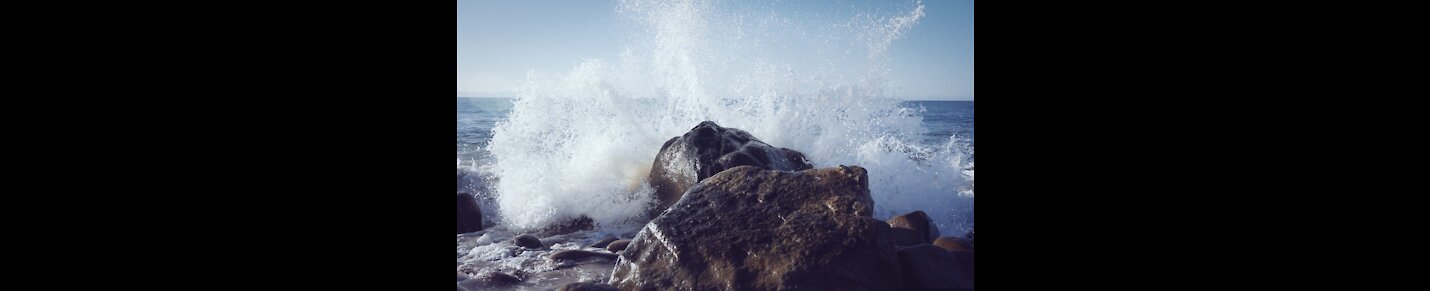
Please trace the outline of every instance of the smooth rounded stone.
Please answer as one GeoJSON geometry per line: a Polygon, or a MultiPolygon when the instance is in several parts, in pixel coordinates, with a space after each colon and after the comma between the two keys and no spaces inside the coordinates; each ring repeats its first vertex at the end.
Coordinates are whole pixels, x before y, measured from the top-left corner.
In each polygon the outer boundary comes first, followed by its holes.
{"type": "Polygon", "coordinates": [[[664,143],[658,153],[648,177],[650,184],[655,190],[655,202],[649,214],[653,217],[664,211],[677,201],[694,184],[725,170],[741,166],[754,166],[764,169],[794,171],[805,170],[813,168],[802,153],[785,148],[778,148],[765,143],[755,138],[747,132],[739,129],[722,127],[711,121],[704,121],[681,136],[675,137],[664,143]]]}
{"type": "Polygon", "coordinates": [[[605,248],[612,253],[620,252],[626,249],[631,241],[632,240],[628,240],[624,239],[622,240],[618,240],[611,243],[605,248]]]}
{"type": "Polygon", "coordinates": [[[893,229],[894,236],[892,238],[894,243],[899,246],[908,246],[932,243],[934,239],[940,236],[937,227],[927,215],[923,211],[919,210],[890,218],[887,222],[889,226],[893,229]]]}
{"type": "Polygon", "coordinates": [[[563,250],[552,253],[549,257],[550,260],[555,261],[579,261],[592,258],[598,258],[610,260],[617,260],[617,254],[580,250],[563,250]]]}
{"type": "Polygon", "coordinates": [[[618,240],[615,236],[607,235],[601,240],[587,247],[598,248],[606,248],[609,244],[618,240]]]}
{"type": "Polygon", "coordinates": [[[457,193],[457,234],[479,231],[483,229],[482,220],[482,215],[480,207],[473,195],[465,193],[457,193]]]}
{"type": "Polygon", "coordinates": [[[934,246],[940,247],[950,251],[972,251],[973,249],[972,244],[969,242],[960,238],[944,236],[945,237],[940,237],[933,242],[934,246]]]}
{"type": "Polygon", "coordinates": [[[463,272],[458,271],[456,277],[457,277],[455,281],[460,282],[464,280],[469,279],[469,277],[462,273],[463,272]]]}
{"type": "Polygon", "coordinates": [[[533,249],[540,249],[546,246],[537,238],[529,234],[524,235],[518,236],[512,239],[513,244],[524,248],[533,249]]]}
{"type": "Polygon", "coordinates": [[[500,272],[488,272],[476,277],[475,278],[489,285],[514,285],[522,282],[522,280],[516,276],[500,272]]]}
{"type": "Polygon", "coordinates": [[[608,283],[623,290],[901,290],[903,281],[895,247],[888,240],[890,228],[885,222],[872,218],[874,202],[870,196],[866,171],[858,166],[816,169],[796,172],[766,170],[751,166],[741,166],[716,174],[690,189],[679,202],[644,226],[621,254],[608,283]]]}
{"type": "Polygon", "coordinates": [[[621,290],[609,284],[601,283],[577,282],[575,283],[569,283],[562,286],[557,290],[564,291],[617,291],[621,290]]]}
{"type": "Polygon", "coordinates": [[[927,244],[899,248],[898,253],[899,260],[902,266],[905,290],[971,290],[973,286],[973,272],[972,253],[967,251],[949,251],[943,248],[927,244]]]}

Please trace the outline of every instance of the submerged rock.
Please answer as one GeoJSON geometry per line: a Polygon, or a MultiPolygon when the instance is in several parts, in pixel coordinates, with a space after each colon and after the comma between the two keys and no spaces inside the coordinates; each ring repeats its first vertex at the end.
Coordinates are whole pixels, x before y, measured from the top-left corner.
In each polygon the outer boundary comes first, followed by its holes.
{"type": "Polygon", "coordinates": [[[560,287],[559,291],[618,291],[620,290],[608,284],[600,283],[578,282],[574,283],[569,283],[560,287]]]}
{"type": "Polygon", "coordinates": [[[620,252],[626,249],[631,240],[626,240],[622,239],[624,240],[619,240],[611,243],[607,246],[607,250],[613,253],[620,252]]]}
{"type": "Polygon", "coordinates": [[[563,250],[551,254],[548,258],[552,261],[579,261],[593,258],[597,258],[611,260],[616,260],[618,255],[610,253],[597,252],[582,250],[563,250]]]}
{"type": "Polygon", "coordinates": [[[518,236],[512,239],[513,244],[524,248],[533,249],[540,249],[546,247],[539,239],[531,235],[527,234],[525,235],[518,236]]]}
{"type": "Polygon", "coordinates": [[[457,234],[479,231],[483,229],[481,210],[473,195],[465,193],[457,193],[457,234]]]}
{"type": "Polygon", "coordinates": [[[940,236],[937,226],[932,223],[932,221],[923,211],[919,210],[894,217],[887,221],[889,225],[893,230],[894,235],[893,240],[896,245],[901,246],[910,246],[914,245],[932,243],[934,239],[940,236]]]}
{"type": "Polygon", "coordinates": [[[748,133],[739,129],[722,127],[711,121],[704,121],[682,136],[674,137],[663,144],[653,164],[649,177],[650,184],[655,190],[655,202],[651,213],[652,217],[659,214],[680,199],[681,195],[693,185],[722,171],[740,166],[753,166],[764,169],[794,171],[811,169],[813,167],[800,152],[784,148],[777,148],[756,139],[748,133]]]}
{"type": "Polygon", "coordinates": [[[885,222],[872,218],[873,201],[869,194],[867,174],[863,168],[845,166],[792,172],[767,170],[751,166],[740,166],[714,175],[689,190],[680,201],[644,227],[620,256],[609,283],[623,290],[773,290],[777,289],[842,290],[901,290],[903,280],[895,247],[888,240],[890,228],[885,222]]]}
{"type": "Polygon", "coordinates": [[[905,290],[969,290],[973,289],[972,252],[960,251],[951,252],[936,246],[923,244],[899,249],[898,254],[904,276],[904,284],[905,290]]]}

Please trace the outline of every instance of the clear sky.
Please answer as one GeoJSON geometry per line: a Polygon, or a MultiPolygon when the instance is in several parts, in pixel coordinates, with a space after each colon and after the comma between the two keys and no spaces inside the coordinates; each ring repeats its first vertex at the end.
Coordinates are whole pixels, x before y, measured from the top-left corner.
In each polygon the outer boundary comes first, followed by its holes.
{"type": "MultiPolygon", "coordinates": [[[[457,0],[457,95],[476,97],[511,97],[528,70],[550,73],[566,72],[584,59],[593,58],[612,60],[618,59],[622,50],[622,40],[630,37],[622,31],[622,20],[617,17],[616,0],[567,1],[457,0]]],[[[972,0],[928,0],[923,3],[925,16],[888,49],[890,76],[895,82],[894,89],[903,98],[917,100],[974,100],[974,4],[972,0]]],[[[778,0],[783,14],[848,15],[849,5],[846,1],[778,0]]],[[[875,14],[881,10],[908,10],[913,1],[872,1],[875,14]]],[[[864,43],[849,43],[848,46],[864,46],[864,43]]]]}

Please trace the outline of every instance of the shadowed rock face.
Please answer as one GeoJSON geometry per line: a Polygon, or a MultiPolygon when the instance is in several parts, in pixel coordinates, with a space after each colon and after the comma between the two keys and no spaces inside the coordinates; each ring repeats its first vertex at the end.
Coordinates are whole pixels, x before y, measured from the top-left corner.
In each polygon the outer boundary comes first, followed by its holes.
{"type": "Polygon", "coordinates": [[[895,248],[888,240],[890,228],[885,222],[872,218],[873,206],[865,170],[859,167],[840,167],[790,172],[766,170],[751,166],[741,166],[716,174],[690,189],[678,203],[646,225],[629,244],[619,258],[609,283],[623,290],[772,290],[779,289],[822,290],[901,290],[903,281],[895,248]]]}
{"type": "Polygon", "coordinates": [[[472,232],[482,230],[482,214],[479,206],[473,195],[464,193],[457,193],[457,234],[472,232]]]}
{"type": "Polygon", "coordinates": [[[898,255],[903,268],[905,290],[973,290],[973,257],[972,252],[964,251],[950,251],[934,245],[923,244],[899,249],[898,255]]]}
{"type": "Polygon", "coordinates": [[[722,171],[740,166],[752,166],[764,169],[792,171],[807,170],[813,167],[800,152],[784,148],[773,147],[755,138],[743,130],[722,127],[710,121],[704,121],[683,135],[670,139],[663,145],[654,162],[649,177],[650,184],[655,188],[655,204],[651,212],[652,216],[659,214],[680,199],[681,195],[693,185],[722,171]]]}

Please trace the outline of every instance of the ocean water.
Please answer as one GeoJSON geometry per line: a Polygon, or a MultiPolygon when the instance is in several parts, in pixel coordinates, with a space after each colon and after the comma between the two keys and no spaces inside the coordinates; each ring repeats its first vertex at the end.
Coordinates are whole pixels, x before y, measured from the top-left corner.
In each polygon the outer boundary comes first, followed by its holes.
{"type": "MultiPolygon", "coordinates": [[[[974,228],[974,102],[900,100],[898,81],[890,78],[888,48],[925,17],[922,1],[854,1],[813,14],[798,5],[780,2],[617,0],[613,8],[621,20],[622,52],[617,59],[585,59],[563,72],[529,72],[512,98],[457,98],[457,191],[477,194],[488,230],[457,235],[458,271],[463,273],[508,272],[528,280],[516,289],[553,288],[566,281],[602,281],[610,276],[610,263],[574,266],[542,259],[551,250],[579,249],[607,235],[630,239],[641,225],[652,191],[645,178],[662,143],[707,120],[746,131],[768,144],[800,151],[818,168],[853,164],[867,169],[876,218],[883,219],[916,210],[925,210],[943,235],[963,235],[974,228]],[[541,237],[550,250],[525,250],[510,244],[511,237],[579,217],[591,218],[596,229],[541,237]]],[[[488,290],[469,279],[464,287],[488,290]]]]}
{"type": "MultiPolygon", "coordinates": [[[[490,144],[497,125],[511,113],[515,100],[511,98],[487,97],[457,97],[456,102],[456,156],[458,175],[457,192],[474,193],[481,199],[489,224],[501,220],[493,186],[496,181],[493,156],[487,148],[490,144]]],[[[940,150],[958,152],[971,170],[964,174],[971,175],[975,154],[975,101],[903,101],[898,104],[899,108],[918,114],[921,128],[926,129],[919,136],[915,148],[927,150],[940,150]]],[[[946,207],[967,207],[968,213],[952,212],[965,215],[958,224],[946,223],[941,227],[959,229],[972,229],[973,219],[970,205],[950,204],[946,207]]],[[[972,196],[972,189],[952,188],[935,195],[944,195],[954,197],[972,196]]],[[[918,160],[931,154],[917,151],[908,153],[907,159],[918,160]]],[[[856,163],[842,163],[831,161],[815,161],[820,165],[847,164],[859,165],[856,163]]],[[[936,214],[940,209],[919,209],[936,214]]],[[[654,160],[639,161],[648,164],[654,160]]],[[[655,152],[648,153],[653,159],[655,152]]],[[[774,144],[783,147],[787,145],[774,144]]]]}

